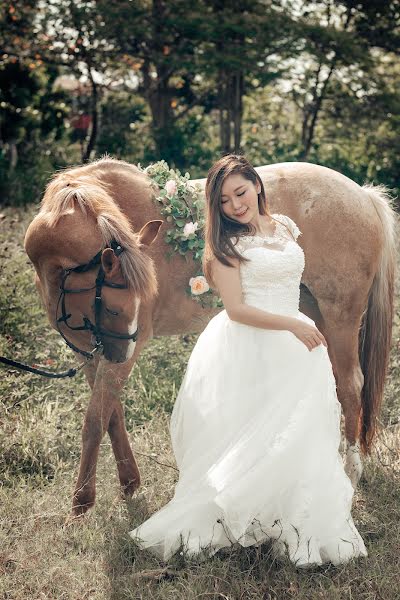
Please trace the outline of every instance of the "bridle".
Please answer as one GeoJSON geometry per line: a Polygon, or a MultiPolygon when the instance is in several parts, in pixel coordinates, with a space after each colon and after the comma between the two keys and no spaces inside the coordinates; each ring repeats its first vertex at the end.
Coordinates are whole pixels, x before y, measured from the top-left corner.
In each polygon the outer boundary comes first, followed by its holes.
{"type": "MultiPolygon", "coordinates": [[[[138,329],[132,334],[119,334],[110,332],[103,329],[100,325],[102,301],[101,295],[103,286],[119,289],[127,289],[128,285],[110,283],[105,281],[105,273],[102,266],[101,259],[103,250],[100,250],[88,263],[67,269],[64,269],[60,289],[61,290],[56,309],[56,322],[57,330],[70,348],[74,351],[84,356],[87,360],[78,366],[59,373],[46,371],[36,366],[25,364],[0,355],[0,364],[4,364],[10,367],[14,367],[22,370],[49,378],[56,379],[76,376],[74,375],[88,364],[86,363],[93,358],[95,354],[103,350],[102,338],[103,336],[119,339],[137,341],[138,329]],[[95,325],[87,317],[83,317],[83,325],[75,327],[69,325],[68,320],[72,315],[66,313],[65,298],[66,294],[86,292],[95,289],[95,325]],[[64,323],[66,327],[74,331],[90,331],[95,338],[96,342],[94,349],[90,352],[82,350],[69,341],[61,330],[59,324],[64,323]],[[75,289],[69,288],[65,288],[65,283],[68,276],[72,273],[85,273],[98,265],[100,264],[94,286],[87,288],[81,288],[75,289]],[[61,302],[62,315],[57,318],[61,302]]],[[[112,249],[115,255],[119,256],[124,250],[114,239],[108,247],[112,249]]]]}
{"type": "MultiPolygon", "coordinates": [[[[56,314],[56,323],[58,331],[68,346],[74,351],[84,356],[89,359],[93,357],[93,351],[89,352],[80,349],[68,340],[60,328],[60,323],[64,323],[66,327],[73,331],[90,331],[96,340],[94,351],[102,349],[102,337],[109,337],[124,340],[129,340],[136,341],[138,334],[138,327],[133,334],[116,334],[101,328],[102,286],[118,289],[127,289],[128,286],[124,284],[118,284],[105,281],[105,273],[101,262],[101,258],[103,250],[100,250],[89,262],[75,267],[64,269],[60,288],[61,292],[57,303],[56,314]],[[79,326],[71,326],[68,322],[72,315],[66,313],[66,294],[75,294],[89,291],[95,289],[95,324],[92,323],[89,318],[83,316],[83,325],[79,326]],[[100,265],[95,282],[95,285],[88,288],[66,288],[65,284],[68,277],[71,273],[85,273],[97,266],[100,265]],[[57,317],[60,304],[62,313],[61,317],[57,317]]],[[[119,243],[113,240],[108,247],[113,250],[115,255],[119,256],[124,250],[119,243]]]]}

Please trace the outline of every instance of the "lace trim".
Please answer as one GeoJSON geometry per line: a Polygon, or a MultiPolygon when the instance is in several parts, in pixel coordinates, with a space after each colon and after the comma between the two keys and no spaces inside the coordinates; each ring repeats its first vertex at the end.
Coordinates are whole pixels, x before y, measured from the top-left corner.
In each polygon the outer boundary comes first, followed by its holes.
{"type": "Polygon", "coordinates": [[[295,241],[302,234],[295,222],[286,215],[275,213],[270,216],[280,218],[283,222],[278,220],[276,221],[274,233],[271,235],[250,234],[238,236],[238,245],[243,240],[249,241],[247,240],[259,239],[267,243],[275,243],[279,239],[287,241],[289,240],[293,240],[290,235],[284,224],[284,222],[292,233],[295,241]]]}

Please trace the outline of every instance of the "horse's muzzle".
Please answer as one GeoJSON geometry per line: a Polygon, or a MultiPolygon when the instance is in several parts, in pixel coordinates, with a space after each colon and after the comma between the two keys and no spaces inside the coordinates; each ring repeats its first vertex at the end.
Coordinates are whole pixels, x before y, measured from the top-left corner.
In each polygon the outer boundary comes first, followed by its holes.
{"type": "Polygon", "coordinates": [[[132,341],[120,341],[116,342],[110,341],[103,342],[103,355],[105,359],[111,362],[116,363],[121,363],[125,362],[132,356],[136,343],[132,341]]]}

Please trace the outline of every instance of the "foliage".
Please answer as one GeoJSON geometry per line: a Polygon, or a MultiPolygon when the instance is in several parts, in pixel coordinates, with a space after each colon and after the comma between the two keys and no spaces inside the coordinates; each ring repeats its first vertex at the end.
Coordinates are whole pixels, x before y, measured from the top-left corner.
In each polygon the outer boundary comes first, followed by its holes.
{"type": "Polygon", "coordinates": [[[216,0],[196,0],[189,5],[185,0],[124,1],[119,3],[45,0],[41,2],[4,2],[6,10],[0,16],[1,65],[0,132],[0,175],[3,202],[25,203],[37,199],[40,187],[53,169],[107,152],[125,160],[146,164],[165,159],[173,168],[190,171],[193,177],[202,177],[216,158],[234,145],[247,154],[255,165],[304,159],[334,167],[361,183],[372,179],[398,189],[398,148],[400,112],[398,97],[400,73],[394,57],[398,54],[398,1],[391,3],[318,0],[277,0],[271,3],[216,0]],[[56,90],[54,84],[59,75],[69,75],[81,91],[56,90]],[[71,118],[78,114],[86,118],[89,129],[76,129],[71,118]]]}
{"type": "Polygon", "coordinates": [[[400,0],[390,0],[390,2],[383,2],[379,0],[342,0],[342,3],[353,10],[356,9],[355,20],[355,29],[357,33],[367,41],[369,45],[375,46],[398,55],[400,52],[400,0]]]}
{"type": "MultiPolygon", "coordinates": [[[[176,252],[187,258],[188,253],[192,256],[195,262],[201,262],[204,250],[204,215],[201,188],[189,183],[190,174],[186,173],[183,177],[178,170],[170,169],[165,161],[161,161],[149,166],[144,170],[152,180],[157,195],[156,200],[159,204],[161,214],[166,216],[166,220],[173,225],[166,233],[166,240],[172,247],[171,257],[176,252]]],[[[214,295],[213,291],[209,288],[198,295],[193,295],[193,287],[189,286],[186,291],[190,295],[204,307],[215,307],[222,306],[220,299],[214,295]]],[[[196,277],[202,277],[201,271],[196,277]]]]}
{"type": "Polygon", "coordinates": [[[65,121],[68,114],[68,96],[62,91],[53,91],[52,87],[57,72],[53,69],[46,69],[35,62],[26,63],[13,59],[8,59],[0,62],[0,104],[1,108],[0,119],[1,139],[3,144],[12,143],[19,143],[33,138],[37,132],[41,139],[52,135],[55,140],[60,139],[65,129],[65,121]]]}
{"type": "Polygon", "coordinates": [[[24,206],[29,202],[39,202],[46,184],[54,170],[55,165],[51,157],[45,153],[42,155],[29,152],[26,157],[21,158],[16,168],[10,171],[8,159],[4,156],[0,156],[0,205],[24,206]]]}
{"type": "Polygon", "coordinates": [[[146,107],[142,99],[127,93],[122,90],[119,94],[107,94],[101,103],[100,114],[101,129],[96,144],[96,149],[99,155],[108,153],[117,158],[128,160],[133,155],[135,162],[142,159],[143,154],[135,153],[134,147],[138,145],[135,132],[139,130],[146,117],[146,107]]]}
{"type": "Polygon", "coordinates": [[[25,62],[10,58],[0,62],[0,192],[3,203],[17,205],[35,201],[40,197],[45,183],[56,167],[66,163],[58,147],[65,143],[67,127],[67,118],[69,111],[69,97],[63,92],[52,89],[58,71],[52,67],[46,68],[37,61],[25,62]]]}

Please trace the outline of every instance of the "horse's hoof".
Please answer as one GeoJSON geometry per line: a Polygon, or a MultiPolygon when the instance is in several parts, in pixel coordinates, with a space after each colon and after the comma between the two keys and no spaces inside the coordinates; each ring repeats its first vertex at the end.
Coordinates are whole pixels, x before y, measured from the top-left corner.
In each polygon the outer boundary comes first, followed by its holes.
{"type": "Polygon", "coordinates": [[[71,511],[71,512],[65,519],[64,524],[63,522],[63,527],[70,527],[74,525],[77,525],[83,521],[83,516],[84,518],[85,513],[82,513],[78,515],[71,511]]]}
{"type": "Polygon", "coordinates": [[[345,471],[351,482],[354,490],[356,490],[357,487],[362,474],[363,468],[360,452],[360,448],[358,443],[348,446],[346,456],[345,471]]]}
{"type": "Polygon", "coordinates": [[[140,478],[135,478],[123,484],[121,482],[121,493],[123,497],[127,498],[132,497],[135,492],[140,486],[140,478]]]}
{"type": "Polygon", "coordinates": [[[88,500],[87,498],[83,499],[83,498],[80,499],[76,496],[74,496],[71,514],[76,518],[79,518],[85,515],[88,510],[94,506],[96,500],[88,500]]]}

